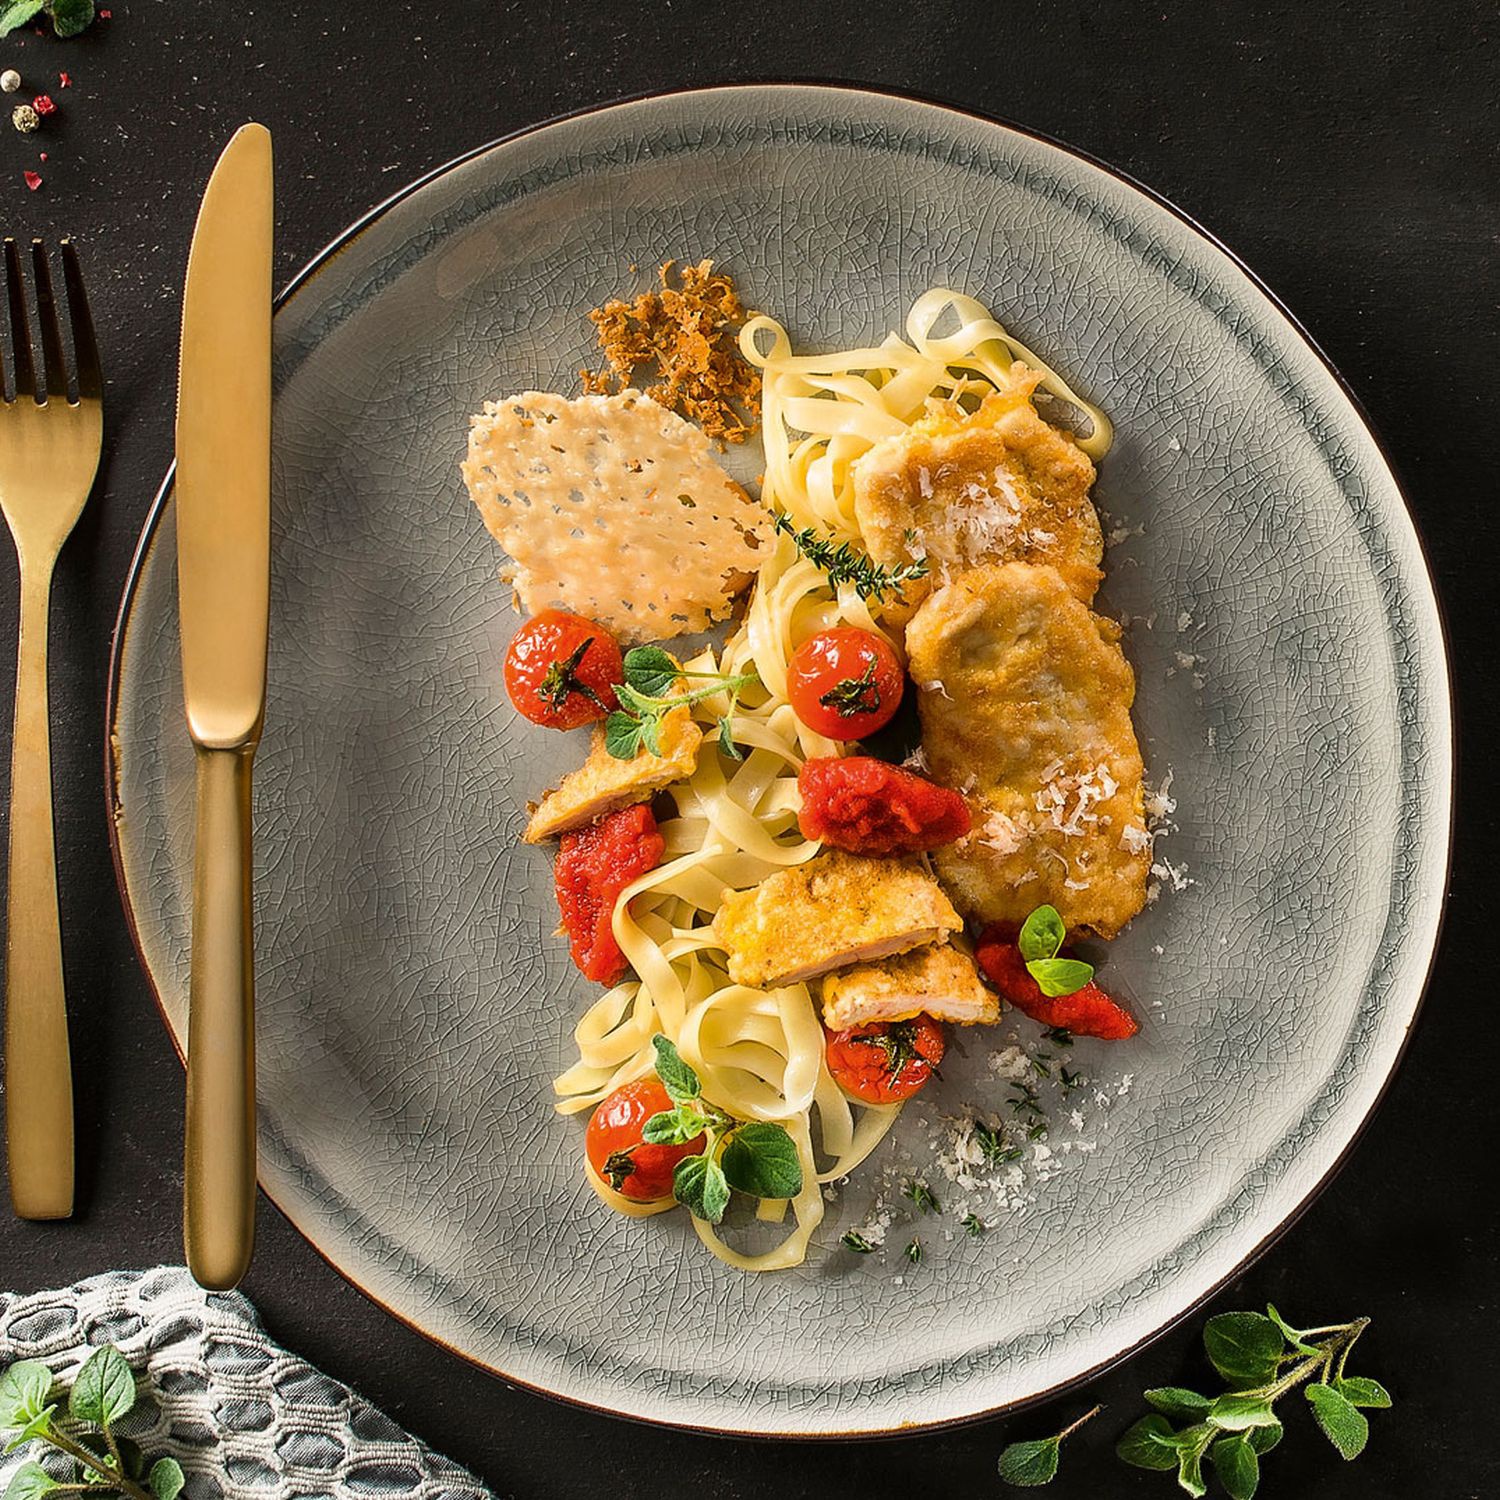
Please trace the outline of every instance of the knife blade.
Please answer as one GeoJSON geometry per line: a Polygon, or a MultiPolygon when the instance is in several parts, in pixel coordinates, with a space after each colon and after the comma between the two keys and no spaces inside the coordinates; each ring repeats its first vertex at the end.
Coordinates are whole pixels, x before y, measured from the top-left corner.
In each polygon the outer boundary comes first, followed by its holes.
{"type": "Polygon", "coordinates": [[[269,611],[270,370],[273,176],[270,134],[252,123],[236,132],[214,168],[195,225],[184,290],[176,433],[175,501],[181,646],[186,723],[196,751],[197,795],[189,1010],[183,1243],[189,1266],[199,1283],[219,1290],[234,1286],[248,1266],[253,1245],[256,1175],[251,862],[251,765],[263,724],[269,611]]]}

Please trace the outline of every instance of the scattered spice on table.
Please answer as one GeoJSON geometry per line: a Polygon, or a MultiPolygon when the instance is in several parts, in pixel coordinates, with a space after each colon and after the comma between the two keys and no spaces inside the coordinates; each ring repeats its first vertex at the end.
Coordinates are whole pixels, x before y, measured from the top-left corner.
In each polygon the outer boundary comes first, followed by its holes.
{"type": "Polygon", "coordinates": [[[24,169],[23,174],[23,179],[28,189],[34,192],[41,187],[43,179],[40,174],[30,169],[24,169]]]}

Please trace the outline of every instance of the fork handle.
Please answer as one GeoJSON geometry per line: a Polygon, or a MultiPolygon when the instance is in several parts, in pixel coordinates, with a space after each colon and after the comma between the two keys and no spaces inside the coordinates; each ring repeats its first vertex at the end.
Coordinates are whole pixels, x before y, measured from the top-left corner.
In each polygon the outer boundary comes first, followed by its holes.
{"type": "Polygon", "coordinates": [[[197,749],[197,797],[187,1082],[184,1221],[184,1244],[189,1267],[200,1284],[213,1289],[230,1289],[241,1279],[250,1262],[254,1231],[256,1170],[250,813],[252,746],[239,749],[197,749]]]}
{"type": "Polygon", "coordinates": [[[51,777],[47,653],[51,568],[28,568],[23,557],[20,570],[21,602],[11,768],[5,1003],[5,1064],[7,1151],[11,1200],[16,1215],[28,1219],[58,1219],[72,1214],[74,1190],[73,1104],[56,871],[51,777]]]}

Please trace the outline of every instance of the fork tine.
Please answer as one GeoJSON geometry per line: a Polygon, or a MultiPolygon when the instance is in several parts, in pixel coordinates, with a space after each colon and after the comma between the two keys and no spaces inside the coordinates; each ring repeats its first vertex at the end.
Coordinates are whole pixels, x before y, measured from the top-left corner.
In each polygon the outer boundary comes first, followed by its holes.
{"type": "Polygon", "coordinates": [[[4,254],[14,370],[14,392],[18,399],[24,394],[35,398],[36,392],[25,291],[18,248],[12,237],[4,240],[4,254]]]}
{"type": "Polygon", "coordinates": [[[64,238],[61,247],[69,313],[73,338],[74,365],[80,399],[102,398],[102,378],[94,329],[74,242],[71,238],[64,238]]]}
{"type": "Polygon", "coordinates": [[[46,394],[66,398],[66,370],[64,365],[61,336],[45,245],[39,238],[32,241],[33,274],[36,287],[37,314],[42,338],[46,394]]]}

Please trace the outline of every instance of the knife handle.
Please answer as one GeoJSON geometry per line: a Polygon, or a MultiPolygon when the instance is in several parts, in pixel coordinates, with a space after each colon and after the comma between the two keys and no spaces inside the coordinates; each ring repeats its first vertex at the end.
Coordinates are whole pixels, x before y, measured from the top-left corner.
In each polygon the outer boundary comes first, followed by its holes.
{"type": "Polygon", "coordinates": [[[73,1105],[54,842],[47,676],[47,647],[50,570],[28,568],[23,561],[21,572],[21,612],[12,750],[5,1014],[6,1133],[10,1192],[15,1214],[25,1219],[57,1219],[72,1214],[74,1186],[73,1105]]]}
{"type": "Polygon", "coordinates": [[[197,1282],[208,1288],[225,1291],[238,1283],[250,1263],[254,1232],[256,1173],[250,809],[252,746],[230,750],[198,748],[185,1152],[184,1241],[187,1262],[197,1282]]]}

